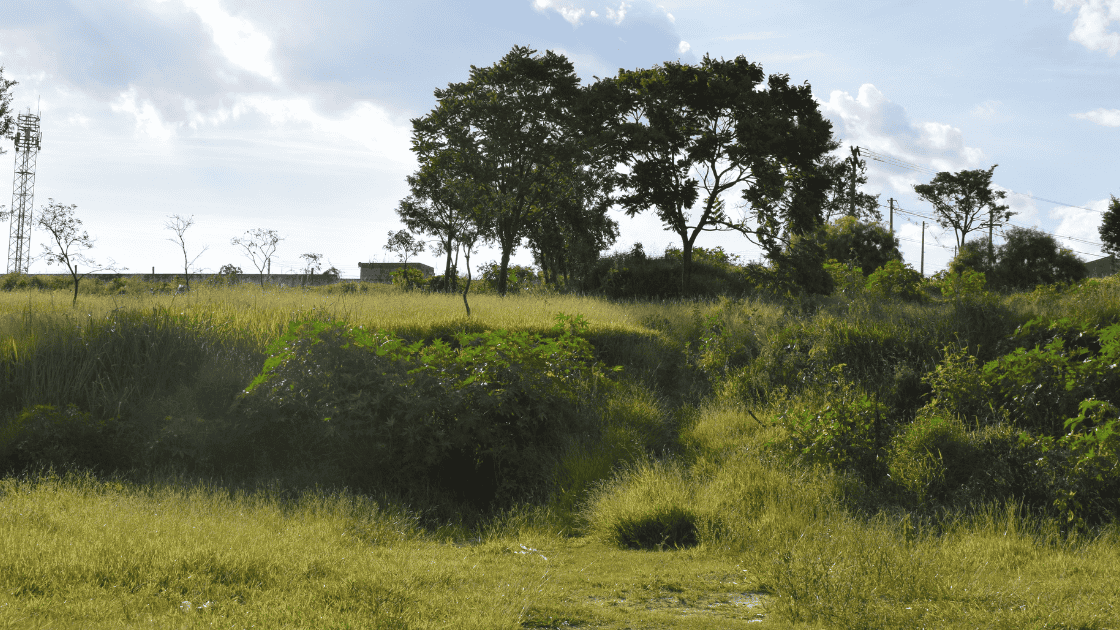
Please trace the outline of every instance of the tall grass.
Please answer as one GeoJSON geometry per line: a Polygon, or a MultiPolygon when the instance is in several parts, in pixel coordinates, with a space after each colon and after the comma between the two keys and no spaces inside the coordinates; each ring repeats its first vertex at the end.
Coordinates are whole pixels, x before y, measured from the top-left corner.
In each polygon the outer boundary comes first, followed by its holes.
{"type": "Polygon", "coordinates": [[[967,417],[938,425],[921,410],[930,400],[929,372],[952,353],[966,352],[982,363],[1010,350],[1001,341],[1032,317],[1067,317],[1091,327],[1120,321],[1120,280],[1108,279],[1061,290],[904,304],[861,294],[781,303],[755,299],[645,302],[556,295],[474,296],[469,320],[457,296],[405,292],[390,287],[294,289],[200,287],[184,295],[152,293],[84,294],[73,310],[65,291],[0,291],[0,355],[4,368],[1,403],[9,418],[35,404],[78,404],[82,413],[140,420],[118,439],[125,450],[148,445],[127,478],[35,475],[0,480],[0,618],[16,627],[196,627],[741,627],[760,618],[787,627],[1018,627],[1120,628],[1120,530],[1114,522],[1079,528],[1013,496],[979,493],[968,504],[938,499],[952,454],[931,452],[929,445],[1011,435],[1014,427],[972,428],[967,417]],[[222,422],[236,396],[260,370],[266,348],[293,320],[336,319],[421,340],[498,328],[546,334],[558,313],[584,316],[599,360],[624,367],[595,410],[600,439],[577,441],[561,456],[547,500],[458,521],[423,497],[367,498],[329,485],[315,470],[266,471],[283,482],[211,477],[206,482],[150,475],[170,463],[224,458],[222,422]],[[915,488],[837,465],[826,449],[845,444],[818,441],[815,459],[792,447],[790,418],[809,417],[831,431],[826,412],[863,397],[884,415],[875,425],[876,471],[919,481],[915,488]]]}
{"type": "Polygon", "coordinates": [[[74,625],[86,628],[133,626],[161,627],[356,628],[515,628],[538,593],[549,569],[539,555],[504,556],[490,547],[465,548],[448,554],[431,535],[420,532],[409,515],[388,511],[369,499],[344,493],[308,492],[291,501],[264,491],[241,495],[213,486],[159,482],[138,486],[71,476],[27,481],[9,478],[0,482],[0,591],[0,613],[9,627],[74,625]]]}

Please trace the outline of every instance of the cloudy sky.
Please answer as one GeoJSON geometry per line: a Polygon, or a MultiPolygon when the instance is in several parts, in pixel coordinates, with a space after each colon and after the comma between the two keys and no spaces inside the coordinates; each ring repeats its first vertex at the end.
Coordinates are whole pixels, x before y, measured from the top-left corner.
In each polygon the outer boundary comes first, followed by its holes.
{"type": "MultiPolygon", "coordinates": [[[[1007,190],[1016,223],[1079,239],[1066,242],[1085,259],[1100,257],[1097,227],[1110,194],[1120,194],[1120,0],[816,1],[685,0],[601,2],[594,0],[499,0],[492,2],[366,2],[351,0],[0,0],[0,65],[14,86],[15,108],[41,110],[43,138],[35,194],[37,208],[49,199],[74,205],[97,242],[92,258],[111,259],[135,272],[181,270],[181,255],[163,227],[169,214],[193,215],[197,224],[186,233],[191,250],[209,247],[197,264],[213,272],[227,262],[252,267],[229,240],[252,228],[273,228],[283,235],[273,272],[296,269],[304,252],[321,252],[348,277],[356,277],[358,261],[383,260],[387,232],[401,228],[394,211],[416,164],[409,150],[410,121],[434,107],[433,89],[467,79],[470,66],[492,65],[515,45],[560,52],[571,59],[583,81],[672,60],[743,56],[798,83],[808,82],[843,146],[859,145],[889,159],[869,162],[869,190],[907,212],[929,215],[932,209],[913,194],[912,185],[927,182],[936,171],[997,167],[994,181],[1007,190]]],[[[619,249],[641,241],[650,252],[674,242],[651,215],[623,218],[619,249]]],[[[921,218],[899,212],[894,221],[908,262],[919,267],[921,218]]],[[[952,235],[931,229],[926,234],[926,274],[943,267],[951,255],[952,235]]],[[[760,253],[741,237],[704,234],[698,243],[757,259],[760,253]]],[[[14,151],[6,139],[0,168],[10,169],[14,151]]],[[[528,264],[532,257],[522,248],[514,260],[528,264]]],[[[0,203],[10,205],[10,192],[0,190],[0,203]]],[[[53,271],[40,261],[31,271],[53,271]]],[[[497,258],[491,249],[474,260],[497,258]]]]}

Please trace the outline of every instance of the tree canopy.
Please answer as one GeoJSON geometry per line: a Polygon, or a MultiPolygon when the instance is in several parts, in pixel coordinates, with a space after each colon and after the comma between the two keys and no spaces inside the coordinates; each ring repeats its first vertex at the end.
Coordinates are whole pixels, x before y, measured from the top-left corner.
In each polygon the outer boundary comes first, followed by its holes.
{"type": "MultiPolygon", "coordinates": [[[[760,66],[743,58],[714,60],[707,56],[697,65],[668,62],[650,69],[620,70],[619,74],[582,88],[570,62],[560,54],[516,46],[493,67],[472,67],[469,79],[435,91],[437,106],[427,115],[414,119],[412,145],[420,166],[408,179],[411,193],[397,209],[408,229],[437,237],[446,260],[445,273],[452,273],[451,251],[458,251],[467,230],[473,241],[496,243],[501,251],[497,291],[506,293],[510,255],[527,240],[546,281],[577,284],[619,234],[617,225],[607,212],[616,203],[631,216],[651,209],[681,240],[681,287],[687,291],[695,242],[702,231],[735,230],[763,246],[773,259],[789,244],[792,235],[813,233],[824,221],[822,214],[830,189],[837,200],[841,168],[826,155],[839,145],[832,139],[830,123],[822,116],[807,84],[793,85],[785,74],[766,76],[760,66]]],[[[853,182],[861,181],[856,162],[853,182]]]]}
{"type": "Polygon", "coordinates": [[[851,156],[843,161],[832,155],[824,156],[821,169],[829,175],[832,182],[824,208],[824,220],[826,224],[836,217],[849,216],[865,222],[876,222],[882,220],[882,214],[879,208],[879,195],[872,195],[864,192],[859,188],[867,183],[866,161],[860,158],[859,147],[851,147],[851,156]]]}
{"type": "Polygon", "coordinates": [[[1008,229],[1005,236],[1005,242],[997,246],[992,246],[986,236],[970,241],[964,245],[950,264],[950,269],[956,273],[967,269],[984,272],[988,287],[997,290],[1029,290],[1040,284],[1051,284],[1059,282],[1075,282],[1086,277],[1087,271],[1085,264],[1070,250],[1062,247],[1052,235],[1033,228],[1023,228],[1015,226],[1008,229]]]}
{"type": "Polygon", "coordinates": [[[808,85],[792,86],[787,75],[771,75],[767,81],[762,67],[741,57],[730,60],[714,60],[706,55],[698,66],[669,62],[655,68],[620,72],[615,81],[619,120],[615,148],[626,171],[620,178],[624,193],[617,200],[629,216],[652,208],[667,228],[682,240],[682,288],[687,291],[693,251],[697,238],[703,231],[734,230],[757,239],[765,248],[784,227],[799,233],[819,225],[826,179],[820,170],[825,154],[836,146],[831,137],[831,124],[821,116],[808,85]],[[744,212],[737,217],[728,212],[728,195],[741,190],[744,212]]]}
{"type": "Polygon", "coordinates": [[[515,46],[500,62],[484,69],[472,66],[469,80],[434,91],[439,104],[427,115],[413,120],[413,149],[421,165],[420,176],[455,179],[473,186],[471,213],[481,238],[495,242],[501,249],[501,273],[498,289],[503,296],[506,290],[505,275],[511,254],[527,234],[529,222],[544,204],[543,194],[550,164],[581,163],[581,145],[575,116],[581,91],[571,61],[551,51],[538,55],[531,48],[515,46]]]}
{"type": "Polygon", "coordinates": [[[861,221],[852,216],[843,216],[830,224],[822,230],[819,237],[824,247],[825,257],[844,263],[849,263],[862,269],[864,276],[868,276],[891,260],[902,261],[902,256],[899,247],[899,239],[878,223],[861,221]]]}
{"type": "Polygon", "coordinates": [[[1114,256],[1120,255],[1120,199],[1115,196],[1111,196],[1111,202],[1102,219],[1102,223],[1099,228],[1099,232],[1104,251],[1114,256]]]}
{"type": "Polygon", "coordinates": [[[914,185],[914,189],[917,194],[934,206],[934,216],[943,228],[954,230],[958,249],[964,245],[966,237],[970,232],[986,228],[993,229],[1002,226],[1014,213],[1009,211],[1007,205],[1001,205],[997,202],[1006,197],[1006,192],[992,189],[991,180],[997,164],[988,169],[964,170],[955,173],[939,172],[929,184],[914,185]]]}

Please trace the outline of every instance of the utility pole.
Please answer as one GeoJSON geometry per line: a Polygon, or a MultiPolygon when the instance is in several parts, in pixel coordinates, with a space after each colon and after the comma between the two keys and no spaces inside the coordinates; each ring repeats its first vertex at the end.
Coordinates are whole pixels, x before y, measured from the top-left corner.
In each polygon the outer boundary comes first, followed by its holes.
{"type": "Polygon", "coordinates": [[[856,195],[855,191],[856,181],[858,175],[859,151],[859,146],[854,146],[851,150],[852,173],[850,183],[850,203],[849,216],[855,216],[855,207],[856,195]]]}
{"type": "Polygon", "coordinates": [[[989,210],[989,263],[991,265],[994,261],[993,230],[994,214],[994,210],[990,205],[989,210]]]}
{"type": "Polygon", "coordinates": [[[922,223],[921,256],[920,263],[920,274],[924,279],[924,238],[926,223],[924,220],[922,223]]]}
{"type": "Polygon", "coordinates": [[[890,232],[893,236],[894,232],[893,225],[894,203],[895,200],[892,198],[889,199],[890,209],[890,232]]]}

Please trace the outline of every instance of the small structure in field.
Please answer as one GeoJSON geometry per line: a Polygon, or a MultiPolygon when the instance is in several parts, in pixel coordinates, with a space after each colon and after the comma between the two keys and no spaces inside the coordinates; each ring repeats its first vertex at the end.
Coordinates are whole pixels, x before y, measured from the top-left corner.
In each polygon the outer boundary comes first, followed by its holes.
{"type": "Polygon", "coordinates": [[[388,283],[392,282],[391,274],[402,267],[406,267],[419,270],[425,279],[433,277],[434,273],[433,267],[425,264],[413,262],[405,263],[401,262],[385,263],[379,263],[369,262],[367,263],[359,263],[361,281],[388,283]]]}

